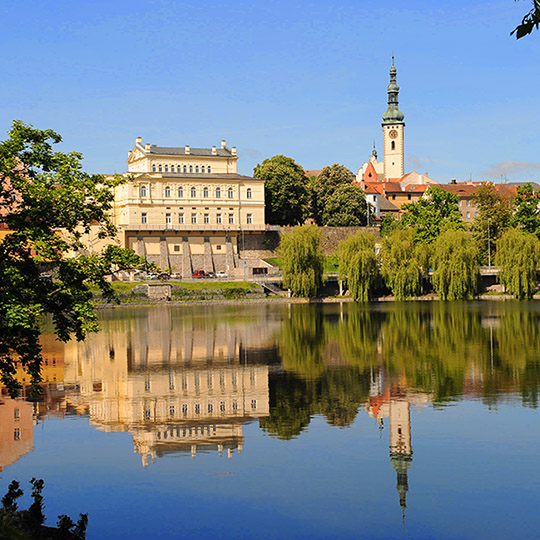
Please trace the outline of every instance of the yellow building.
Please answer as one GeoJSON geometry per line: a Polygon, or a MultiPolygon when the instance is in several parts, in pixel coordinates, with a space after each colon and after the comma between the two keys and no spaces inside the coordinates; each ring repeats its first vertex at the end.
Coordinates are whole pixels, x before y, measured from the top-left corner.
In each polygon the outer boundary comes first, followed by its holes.
{"type": "Polygon", "coordinates": [[[119,230],[119,242],[163,268],[169,268],[187,278],[195,271],[218,272],[243,276],[247,268],[260,267],[266,264],[256,259],[241,259],[241,252],[246,234],[259,233],[265,230],[264,215],[264,181],[237,173],[237,152],[235,146],[229,149],[223,140],[219,148],[163,147],[145,144],[139,136],[133,149],[128,155],[128,181],[115,190],[114,221],[119,230]]]}

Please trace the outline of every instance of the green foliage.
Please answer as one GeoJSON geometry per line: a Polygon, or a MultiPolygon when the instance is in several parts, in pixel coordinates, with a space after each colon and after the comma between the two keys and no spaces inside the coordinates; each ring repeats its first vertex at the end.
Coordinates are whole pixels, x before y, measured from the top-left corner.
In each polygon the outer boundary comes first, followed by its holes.
{"type": "Polygon", "coordinates": [[[517,299],[532,298],[535,292],[537,271],[540,263],[540,242],[536,236],[518,229],[509,229],[499,239],[497,247],[496,264],[500,266],[499,278],[505,289],[517,299]]]}
{"type": "Polygon", "coordinates": [[[354,300],[365,302],[371,298],[380,278],[378,264],[375,252],[375,239],[373,234],[361,231],[350,236],[341,242],[338,247],[339,272],[340,278],[346,280],[349,289],[354,300]]]}
{"type": "MultiPolygon", "coordinates": [[[[352,172],[343,165],[335,164],[323,168],[321,172],[312,183],[313,194],[312,195],[312,209],[313,217],[319,225],[329,225],[326,220],[332,217],[330,213],[325,210],[330,200],[336,191],[341,186],[345,186],[352,185],[355,178],[352,172]]],[[[350,209],[350,212],[359,211],[354,204],[350,209]]],[[[363,213],[365,222],[365,196],[364,199],[364,208],[363,213]]],[[[355,192],[354,196],[358,200],[359,193],[355,192]]],[[[341,200],[344,195],[340,195],[341,200]]]]}
{"type": "Polygon", "coordinates": [[[403,208],[406,212],[401,219],[404,225],[409,225],[415,227],[415,241],[423,243],[431,243],[443,232],[447,230],[455,230],[464,229],[465,225],[461,218],[461,214],[458,205],[458,198],[455,194],[448,192],[437,186],[430,186],[426,192],[425,196],[416,202],[403,205],[403,208]]]}
{"type": "Polygon", "coordinates": [[[321,286],[325,262],[325,258],[321,250],[321,233],[318,227],[312,225],[299,227],[283,235],[278,248],[278,254],[281,264],[284,288],[290,288],[294,296],[310,297],[315,295],[321,286]]]}
{"type": "Polygon", "coordinates": [[[469,233],[459,230],[447,230],[438,237],[434,243],[432,260],[433,266],[432,282],[435,291],[441,300],[458,300],[471,299],[475,296],[479,273],[478,252],[473,238],[469,233]]]}
{"type": "Polygon", "coordinates": [[[33,501],[27,510],[18,510],[17,500],[24,494],[18,481],[12,481],[9,485],[7,494],[2,498],[2,508],[0,508],[0,538],[7,540],[31,540],[36,539],[85,540],[88,521],[88,514],[81,514],[76,524],[66,515],[59,516],[58,529],[45,526],[44,504],[42,492],[44,485],[43,480],[32,478],[30,482],[32,489],[31,496],[33,501]]]}
{"type": "Polygon", "coordinates": [[[514,213],[510,221],[510,225],[520,227],[525,231],[540,237],[540,210],[539,206],[540,198],[540,192],[534,190],[531,184],[528,183],[517,188],[517,194],[512,202],[515,208],[514,213]]]}
{"type": "Polygon", "coordinates": [[[361,226],[366,225],[366,201],[364,192],[361,187],[355,184],[342,184],[337,187],[327,200],[324,208],[323,217],[323,222],[325,226],[340,226],[344,227],[353,226],[361,226]]]}
{"type": "Polygon", "coordinates": [[[58,338],[65,342],[73,335],[80,340],[89,332],[97,329],[97,318],[91,305],[92,293],[89,286],[96,285],[107,299],[114,300],[114,291],[105,278],[116,270],[131,268],[143,262],[133,251],[109,245],[102,254],[79,255],[69,258],[68,254],[81,253],[83,234],[89,232],[92,224],[100,227],[99,236],[103,238],[114,236],[115,229],[109,217],[114,196],[113,189],[121,180],[83,173],[81,163],[82,156],[75,152],[67,154],[53,151],[52,145],[60,142],[62,137],[51,130],[41,131],[19,122],[14,122],[8,139],[0,143],[0,216],[11,231],[0,240],[0,379],[14,397],[21,385],[14,380],[16,361],[20,362],[30,376],[32,392],[38,392],[41,375],[40,320],[43,313],[52,313],[58,338]]]}
{"type": "Polygon", "coordinates": [[[532,0],[533,7],[523,18],[521,23],[512,31],[510,35],[516,34],[516,39],[519,39],[531,33],[536,27],[537,31],[540,27],[540,0],[532,0]]]}
{"type": "Polygon", "coordinates": [[[389,213],[383,216],[381,223],[380,230],[380,236],[382,237],[389,236],[394,230],[404,228],[404,223],[400,220],[396,219],[395,216],[389,213]]]}
{"type": "Polygon", "coordinates": [[[418,246],[414,243],[414,231],[411,229],[396,229],[389,237],[383,238],[380,254],[382,263],[381,266],[381,272],[386,285],[391,289],[396,300],[403,300],[419,294],[421,285],[422,269],[420,262],[418,246]]]}
{"type": "Polygon", "coordinates": [[[491,253],[492,261],[496,250],[496,241],[506,229],[509,225],[512,215],[511,202],[497,191],[493,183],[488,183],[479,187],[474,194],[472,199],[474,204],[477,208],[478,214],[472,224],[472,229],[474,237],[478,243],[482,262],[487,264],[489,260],[489,253],[491,253]]]}
{"type": "Polygon", "coordinates": [[[254,177],[264,180],[265,184],[265,214],[266,223],[282,225],[295,225],[303,223],[309,214],[310,196],[308,184],[303,168],[291,158],[282,155],[278,155],[266,160],[254,167],[254,177]]]}

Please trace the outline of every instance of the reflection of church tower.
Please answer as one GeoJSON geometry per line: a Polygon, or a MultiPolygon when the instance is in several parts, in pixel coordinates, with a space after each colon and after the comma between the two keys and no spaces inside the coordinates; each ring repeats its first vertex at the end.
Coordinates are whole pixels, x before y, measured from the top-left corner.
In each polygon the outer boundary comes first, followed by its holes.
{"type": "Polygon", "coordinates": [[[388,107],[382,117],[383,138],[384,148],[384,178],[400,179],[404,174],[404,114],[400,110],[398,106],[398,101],[399,87],[396,81],[397,70],[394,65],[394,59],[392,56],[392,65],[390,71],[390,82],[387,87],[388,99],[388,107]]]}
{"type": "Polygon", "coordinates": [[[403,514],[403,520],[405,520],[406,498],[408,490],[408,473],[412,460],[412,454],[410,424],[410,407],[408,401],[391,400],[390,405],[390,458],[392,466],[397,474],[397,488],[399,495],[399,499],[403,514]]]}

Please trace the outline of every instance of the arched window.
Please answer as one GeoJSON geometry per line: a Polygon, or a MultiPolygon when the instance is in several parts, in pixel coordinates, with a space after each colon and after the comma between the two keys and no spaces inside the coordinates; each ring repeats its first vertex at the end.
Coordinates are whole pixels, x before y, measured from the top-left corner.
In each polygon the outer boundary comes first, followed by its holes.
{"type": "Polygon", "coordinates": [[[156,172],[156,166],[154,163],[152,166],[152,172],[156,172]]]}
{"type": "Polygon", "coordinates": [[[246,195],[247,198],[250,199],[252,198],[252,192],[251,188],[247,188],[246,195]]]}
{"type": "Polygon", "coordinates": [[[194,198],[196,197],[196,189],[197,188],[193,187],[191,189],[191,197],[194,198]]]}
{"type": "Polygon", "coordinates": [[[179,187],[178,188],[178,196],[179,198],[183,198],[184,196],[183,187],[181,186],[179,187]]]}
{"type": "Polygon", "coordinates": [[[193,167],[191,164],[189,167],[189,172],[192,173],[193,173],[193,167]]]}
{"type": "Polygon", "coordinates": [[[210,174],[211,172],[211,166],[208,166],[207,169],[207,173],[210,174]]]}
{"type": "Polygon", "coordinates": [[[198,173],[199,173],[199,168],[198,164],[195,168],[195,172],[198,173]]]}
{"type": "Polygon", "coordinates": [[[166,197],[170,197],[171,195],[171,190],[170,186],[166,186],[164,192],[164,196],[166,197]]]}
{"type": "Polygon", "coordinates": [[[163,165],[159,164],[158,169],[159,172],[162,172],[162,166],[163,165]]]}
{"type": "Polygon", "coordinates": [[[146,197],[147,195],[147,187],[144,185],[140,187],[140,196],[142,197],[146,197]]]}
{"type": "Polygon", "coordinates": [[[168,166],[167,163],[164,167],[164,172],[168,172],[168,166]]]}
{"type": "Polygon", "coordinates": [[[392,141],[391,144],[391,149],[394,150],[395,150],[395,141],[392,141]]]}
{"type": "Polygon", "coordinates": [[[179,164],[177,167],[177,173],[181,173],[181,167],[179,164]]]}
{"type": "Polygon", "coordinates": [[[183,167],[183,172],[186,173],[187,173],[187,167],[185,164],[183,167]]]}
{"type": "Polygon", "coordinates": [[[221,198],[221,188],[219,187],[217,187],[215,193],[216,198],[221,198]]]}
{"type": "Polygon", "coordinates": [[[203,190],[203,196],[204,198],[208,198],[209,192],[208,188],[206,187],[204,187],[203,190]]]}
{"type": "Polygon", "coordinates": [[[201,166],[201,173],[204,174],[205,172],[205,166],[203,166],[205,165],[201,166]]]}
{"type": "Polygon", "coordinates": [[[233,198],[234,194],[233,190],[234,189],[230,188],[228,190],[228,198],[233,198]]]}

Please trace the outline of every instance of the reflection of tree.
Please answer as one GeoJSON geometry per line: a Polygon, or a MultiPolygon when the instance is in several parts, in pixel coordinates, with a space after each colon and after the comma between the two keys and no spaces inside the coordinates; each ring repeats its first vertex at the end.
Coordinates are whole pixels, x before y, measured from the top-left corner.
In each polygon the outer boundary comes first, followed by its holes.
{"type": "Polygon", "coordinates": [[[275,377],[270,377],[270,416],[259,420],[262,429],[271,435],[287,440],[299,435],[309,424],[313,410],[313,386],[311,382],[300,379],[293,374],[286,373],[275,377]]]}

